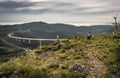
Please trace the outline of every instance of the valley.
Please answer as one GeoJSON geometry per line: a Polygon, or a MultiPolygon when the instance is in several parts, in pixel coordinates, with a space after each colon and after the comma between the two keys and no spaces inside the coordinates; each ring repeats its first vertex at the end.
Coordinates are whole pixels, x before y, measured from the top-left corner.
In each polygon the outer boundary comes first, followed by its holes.
{"type": "Polygon", "coordinates": [[[0,77],[15,78],[15,77],[24,78],[48,78],[53,77],[51,78],[56,78],[56,76],[59,78],[80,78],[78,77],[85,78],[89,77],[92,78],[110,78],[108,77],[115,78],[113,77],[118,78],[119,74],[119,65],[120,63],[118,62],[119,58],[119,43],[117,43],[117,39],[119,40],[119,37],[115,38],[120,35],[112,34],[113,30],[114,32],[114,27],[112,26],[101,26],[79,27],[63,24],[49,24],[41,22],[34,23],[30,23],[18,25],[8,26],[0,26],[1,30],[0,31],[0,77]],[[91,40],[87,40],[86,36],[89,31],[91,31],[93,36],[91,40]],[[57,35],[59,35],[58,39],[59,41],[58,43],[57,40],[57,35]],[[42,43],[39,42],[42,41],[42,43]]]}

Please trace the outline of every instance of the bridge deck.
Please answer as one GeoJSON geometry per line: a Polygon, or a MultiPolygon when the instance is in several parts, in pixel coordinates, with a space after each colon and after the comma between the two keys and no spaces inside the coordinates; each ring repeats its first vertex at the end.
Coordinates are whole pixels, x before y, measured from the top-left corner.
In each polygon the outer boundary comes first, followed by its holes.
{"type": "MultiPolygon", "coordinates": [[[[13,33],[9,33],[11,34],[8,34],[8,37],[15,39],[24,40],[28,40],[33,41],[31,40],[38,41],[57,41],[57,39],[45,39],[33,38],[27,38],[17,37],[13,36],[13,33]]],[[[59,39],[60,41],[65,40],[67,39],[59,39]]]]}

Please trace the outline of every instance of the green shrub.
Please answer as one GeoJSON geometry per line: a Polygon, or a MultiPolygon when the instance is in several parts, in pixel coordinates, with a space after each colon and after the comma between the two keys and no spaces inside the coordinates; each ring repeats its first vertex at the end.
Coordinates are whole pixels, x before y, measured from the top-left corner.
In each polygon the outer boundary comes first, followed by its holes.
{"type": "Polygon", "coordinates": [[[50,68],[55,69],[59,68],[59,64],[50,64],[48,67],[48,68],[52,69],[50,68]]]}
{"type": "Polygon", "coordinates": [[[83,57],[81,55],[78,55],[74,56],[74,59],[81,59],[83,57]]]}

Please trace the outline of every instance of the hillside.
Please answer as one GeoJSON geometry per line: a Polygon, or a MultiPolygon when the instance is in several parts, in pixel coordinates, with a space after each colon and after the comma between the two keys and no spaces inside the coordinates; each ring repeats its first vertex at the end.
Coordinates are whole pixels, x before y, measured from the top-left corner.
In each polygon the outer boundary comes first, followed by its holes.
{"type": "Polygon", "coordinates": [[[25,33],[21,32],[23,33],[18,32],[17,35],[19,36],[26,37],[30,37],[34,38],[32,37],[43,38],[56,38],[56,35],[59,34],[61,38],[67,38],[73,36],[80,36],[84,35],[88,32],[90,31],[94,33],[95,35],[102,34],[106,34],[114,31],[114,27],[110,25],[99,25],[87,27],[88,26],[81,26],[77,27],[73,25],[63,24],[50,24],[42,22],[31,22],[33,23],[29,23],[18,25],[16,29],[20,29],[26,31],[26,30],[30,30],[30,32],[23,32],[25,33]]]}
{"type": "Polygon", "coordinates": [[[7,42],[3,39],[0,39],[0,63],[3,62],[5,62],[9,60],[9,59],[17,56],[23,54],[24,51],[21,49],[14,47],[14,45],[7,42]],[[12,45],[13,45],[13,46],[12,47],[12,45]]]}
{"type": "MultiPolygon", "coordinates": [[[[0,25],[0,62],[8,61],[9,58],[7,57],[11,57],[10,58],[15,56],[19,56],[19,55],[24,53],[25,52],[17,47],[22,47],[28,49],[34,49],[39,46],[39,42],[37,41],[31,41],[32,44],[29,44],[28,41],[20,41],[9,38],[8,35],[10,33],[14,33],[15,36],[23,37],[40,38],[56,38],[56,35],[59,35],[61,39],[62,38],[68,38],[74,36],[80,36],[85,35],[90,31],[95,35],[101,34],[105,34],[110,33],[114,31],[114,27],[110,25],[101,25],[86,27],[88,26],[83,26],[77,27],[72,25],[64,24],[51,24],[43,22],[33,22],[29,23],[20,24],[12,25],[0,25]],[[3,57],[6,56],[6,58],[3,57]]],[[[42,45],[47,45],[51,43],[51,41],[45,42],[43,40],[42,45]]]]}
{"type": "Polygon", "coordinates": [[[7,34],[12,32],[16,33],[17,36],[27,37],[44,38],[56,38],[56,35],[59,34],[61,38],[67,38],[73,36],[80,36],[84,35],[90,31],[94,33],[94,35],[102,34],[106,34],[114,31],[114,27],[111,25],[103,25],[87,26],[89,27],[85,26],[81,26],[77,27],[73,25],[63,24],[51,24],[43,22],[33,22],[29,23],[14,25],[6,25],[2,26],[1,24],[0,29],[1,34],[0,34],[1,36],[3,32],[3,35],[5,31],[6,33],[7,34]]]}
{"type": "MultiPolygon", "coordinates": [[[[31,41],[32,44],[29,44],[28,41],[23,41],[25,42],[18,40],[12,39],[7,36],[9,35],[7,34],[14,33],[15,36],[23,37],[40,38],[50,39],[51,38],[56,38],[56,35],[59,35],[61,39],[62,38],[68,38],[74,36],[81,36],[85,35],[90,31],[95,35],[103,34],[107,34],[113,32],[115,28],[111,25],[102,25],[86,26],[79,26],[79,27],[72,25],[56,23],[55,24],[51,24],[43,22],[33,22],[29,23],[20,24],[12,25],[0,25],[0,43],[4,42],[4,45],[6,46],[0,45],[0,47],[4,48],[7,52],[7,53],[17,54],[16,53],[16,49],[18,54],[19,52],[20,54],[21,50],[17,50],[18,49],[17,47],[12,46],[12,49],[10,45],[6,44],[6,42],[8,43],[16,46],[25,48],[30,49],[34,49],[39,46],[39,42],[37,41],[31,41]]],[[[45,42],[43,40],[42,45],[49,45],[47,44],[51,43],[51,41],[45,42]]],[[[1,54],[6,54],[6,52],[4,53],[2,52],[4,51],[0,51],[0,57],[1,55],[1,54]]],[[[14,56],[16,56],[15,54],[14,56]]]]}
{"type": "Polygon", "coordinates": [[[120,76],[120,61],[119,63],[120,57],[120,42],[119,44],[120,35],[111,34],[109,35],[105,35],[93,37],[91,40],[86,40],[86,37],[73,37],[61,42],[57,43],[53,43],[47,46],[43,46],[36,49],[21,56],[20,57],[11,59],[11,60],[0,65],[0,77],[15,78],[58,78],[119,78],[120,76]]]}

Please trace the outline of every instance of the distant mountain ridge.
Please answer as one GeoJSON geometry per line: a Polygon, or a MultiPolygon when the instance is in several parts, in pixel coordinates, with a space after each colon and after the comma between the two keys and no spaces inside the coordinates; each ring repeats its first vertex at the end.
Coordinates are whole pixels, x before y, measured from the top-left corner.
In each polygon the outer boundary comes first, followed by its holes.
{"type": "Polygon", "coordinates": [[[11,29],[12,31],[9,32],[13,32],[16,33],[17,36],[21,36],[22,37],[56,38],[56,35],[59,35],[61,38],[71,37],[71,36],[82,36],[82,35],[86,35],[88,32],[92,32],[94,35],[98,35],[98,34],[107,34],[107,33],[110,33],[114,31],[114,27],[112,25],[94,25],[94,26],[79,26],[79,27],[75,26],[74,25],[62,24],[61,23],[56,23],[56,24],[49,24],[44,22],[31,22],[32,23],[16,24],[16,25],[2,25],[0,26],[0,29],[11,29]],[[27,32],[23,32],[23,31],[27,31],[27,32]],[[27,31],[28,29],[29,31],[27,31]]]}

